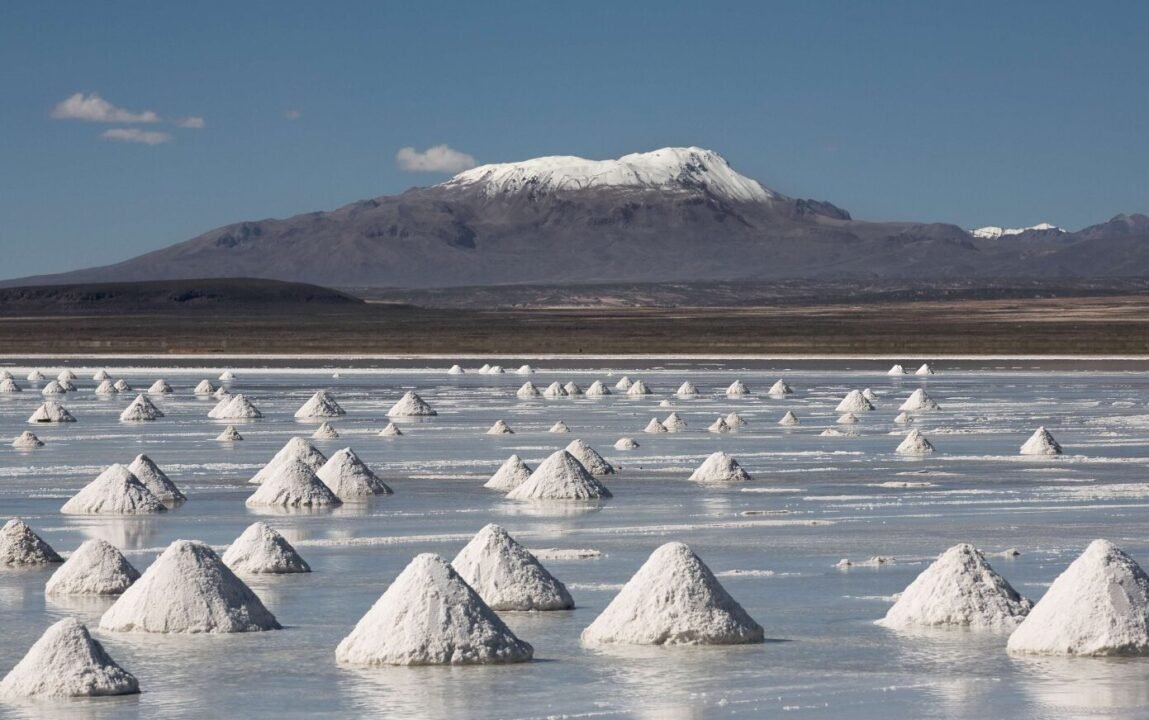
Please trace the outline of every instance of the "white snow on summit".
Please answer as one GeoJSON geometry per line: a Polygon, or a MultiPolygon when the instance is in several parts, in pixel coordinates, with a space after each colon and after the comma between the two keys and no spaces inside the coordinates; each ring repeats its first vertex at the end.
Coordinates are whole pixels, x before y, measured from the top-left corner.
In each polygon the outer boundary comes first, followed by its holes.
{"type": "Polygon", "coordinates": [[[759,183],[736,172],[723,157],[712,151],[696,147],[664,148],[645,153],[629,154],[617,159],[597,161],[573,156],[549,156],[519,162],[483,165],[460,173],[441,185],[446,186],[481,185],[488,196],[504,193],[539,192],[607,187],[668,190],[705,190],[712,194],[735,200],[751,202],[777,198],[777,194],[759,183]]]}
{"type": "Polygon", "coordinates": [[[997,239],[1004,236],[1009,236],[1018,235],[1028,231],[1042,231],[1055,230],[1063,233],[1067,231],[1049,223],[1040,223],[1033,226],[1018,228],[1005,228],[997,226],[988,226],[975,229],[969,232],[973,236],[982,239],[997,239]]]}

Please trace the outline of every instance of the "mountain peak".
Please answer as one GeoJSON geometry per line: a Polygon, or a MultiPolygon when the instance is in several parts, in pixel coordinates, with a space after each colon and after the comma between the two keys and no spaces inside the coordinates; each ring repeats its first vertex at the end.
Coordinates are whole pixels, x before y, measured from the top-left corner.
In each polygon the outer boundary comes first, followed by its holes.
{"type": "Polygon", "coordinates": [[[971,236],[981,239],[997,239],[1004,236],[1010,236],[1019,235],[1026,232],[1033,231],[1041,232],[1046,231],[1056,231],[1063,234],[1066,231],[1055,225],[1043,222],[1032,226],[1020,228],[1005,228],[997,226],[989,226],[983,227],[970,231],[971,236]]]}
{"type": "Polygon", "coordinates": [[[516,193],[540,193],[598,188],[654,189],[668,191],[700,191],[738,201],[755,202],[773,199],[780,196],[756,181],[737,173],[723,157],[714,151],[696,147],[667,147],[644,153],[635,153],[608,160],[593,160],[572,156],[547,156],[519,162],[483,165],[460,173],[441,185],[453,187],[468,186],[481,188],[488,196],[516,193]]]}

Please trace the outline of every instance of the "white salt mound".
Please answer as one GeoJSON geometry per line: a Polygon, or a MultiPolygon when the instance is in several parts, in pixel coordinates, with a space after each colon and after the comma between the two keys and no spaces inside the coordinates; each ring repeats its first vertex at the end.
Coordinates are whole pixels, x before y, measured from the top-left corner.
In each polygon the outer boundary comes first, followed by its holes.
{"type": "Polygon", "coordinates": [[[321,390],[312,395],[294,414],[295,419],[324,418],[338,417],[346,414],[342,407],[325,391],[321,390]]]}
{"type": "Polygon", "coordinates": [[[679,432],[687,428],[687,422],[675,412],[671,412],[662,422],[663,426],[670,432],[679,432]]]}
{"type": "Polygon", "coordinates": [[[614,443],[614,448],[618,450],[629,450],[638,448],[640,444],[631,438],[627,437],[622,437],[614,443]]]}
{"type": "Polygon", "coordinates": [[[862,392],[863,397],[864,397],[871,402],[871,404],[875,403],[879,400],[876,395],[871,388],[865,388],[862,392]]]}
{"type": "Polygon", "coordinates": [[[12,373],[6,369],[0,369],[0,381],[13,379],[14,377],[12,373]]]}
{"type": "Polygon", "coordinates": [[[242,394],[224,397],[208,414],[209,419],[255,419],[263,417],[261,412],[242,394]]]}
{"type": "Polygon", "coordinates": [[[153,421],[164,416],[164,413],[157,408],[145,394],[139,394],[120,415],[119,419],[124,422],[145,421],[153,421]]]}
{"type": "Polygon", "coordinates": [[[225,370],[217,379],[222,382],[230,382],[235,380],[235,374],[229,370],[225,370]]]}
{"type": "Polygon", "coordinates": [[[272,459],[248,481],[254,484],[262,483],[276,468],[280,464],[293,459],[301,461],[313,471],[317,471],[327,462],[328,458],[303,437],[292,437],[272,458],[272,459]]]}
{"type": "Polygon", "coordinates": [[[593,475],[606,475],[615,473],[615,468],[587,443],[581,439],[576,439],[566,446],[566,451],[582,464],[587,471],[593,475]]]}
{"type": "Polygon", "coordinates": [[[42,382],[47,378],[38,370],[33,370],[26,376],[26,380],[33,383],[38,383],[42,382]]]}
{"type": "Polygon", "coordinates": [[[531,381],[527,381],[516,392],[517,397],[522,398],[530,398],[539,397],[541,394],[537,387],[531,381]]]}
{"type": "Polygon", "coordinates": [[[212,394],[213,397],[220,400],[231,397],[232,394],[226,386],[220,385],[212,394]]]}
{"type": "Polygon", "coordinates": [[[541,463],[523,483],[509,491],[506,497],[513,500],[582,500],[612,497],[610,491],[590,473],[575,457],[565,450],[561,450],[554,453],[541,463]]]}
{"type": "Polygon", "coordinates": [[[100,627],[109,631],[172,633],[217,633],[250,632],[281,629],[280,625],[252,590],[224,564],[218,555],[207,545],[197,541],[175,540],[155,561],[132,586],[128,588],[101,618],[100,627]]]}
{"type": "Polygon", "coordinates": [[[115,387],[114,383],[110,380],[102,380],[94,390],[95,394],[103,396],[109,396],[117,394],[119,392],[115,387]]]}
{"type": "Polygon", "coordinates": [[[22,390],[11,378],[0,380],[0,393],[13,393],[22,392],[22,390]]]}
{"type": "Polygon", "coordinates": [[[909,424],[914,422],[913,418],[907,413],[903,411],[898,414],[895,418],[893,422],[900,425],[909,424]]]}
{"type": "Polygon", "coordinates": [[[154,494],[126,467],[120,464],[113,464],[78,492],[61,507],[60,512],[64,514],[152,514],[166,512],[167,508],[159,498],[154,494]]]}
{"type": "Polygon", "coordinates": [[[905,370],[903,366],[899,364],[895,364],[885,373],[890,376],[899,376],[905,374],[905,370]]]}
{"type": "Polygon", "coordinates": [[[349,446],[338,451],[316,472],[316,476],[341,500],[352,501],[379,495],[392,494],[392,489],[380,480],[349,446]]]}
{"type": "Polygon", "coordinates": [[[228,425],[222,433],[215,438],[218,442],[235,442],[242,441],[243,437],[234,426],[228,425]]]}
{"type": "Polygon", "coordinates": [[[312,439],[323,440],[337,439],[339,435],[335,428],[327,421],[321,423],[314,433],[311,436],[312,439]]]}
{"type": "Polygon", "coordinates": [[[912,428],[895,450],[896,453],[906,455],[926,455],[934,452],[934,446],[917,430],[912,428]]]}
{"type": "Polygon", "coordinates": [[[24,431],[13,441],[12,445],[14,448],[27,449],[42,447],[44,444],[35,434],[30,431],[24,431]]]}
{"type": "Polygon", "coordinates": [[[734,458],[722,451],[718,451],[708,456],[698,468],[689,477],[689,481],[701,483],[734,483],[751,481],[751,477],[734,458]]]}
{"type": "Polygon", "coordinates": [[[840,416],[836,421],[838,424],[849,425],[856,424],[859,422],[859,418],[855,414],[851,412],[840,416]]]}
{"type": "Polygon", "coordinates": [[[531,469],[517,454],[513,454],[506,460],[484,485],[485,488],[507,492],[517,487],[527,480],[531,473],[531,469]]]}
{"type": "Polygon", "coordinates": [[[271,470],[258,487],[245,501],[246,507],[314,508],[342,505],[341,501],[328,486],[323,483],[309,465],[296,458],[291,458],[270,466],[271,470]]]}
{"type": "Polygon", "coordinates": [[[61,384],[58,381],[54,380],[44,386],[41,392],[44,396],[65,394],[67,392],[61,384]]]}
{"type": "Polygon", "coordinates": [[[169,394],[173,392],[173,390],[166,380],[161,378],[156,380],[149,388],[147,392],[150,394],[169,394]]]}
{"type": "Polygon", "coordinates": [[[779,379],[770,387],[767,394],[770,396],[777,397],[792,394],[793,390],[783,379],[779,379]]]}
{"type": "Polygon", "coordinates": [[[652,418],[644,429],[644,432],[649,433],[667,433],[669,431],[658,418],[652,418]]]}
{"type": "Polygon", "coordinates": [[[962,543],[949,548],[908,586],[878,624],[892,628],[931,627],[941,626],[962,627],[978,630],[1011,630],[1021,622],[1033,606],[1032,602],[1020,596],[1008,582],[993,570],[980,551],[968,544],[962,543]]]}
{"type": "Polygon", "coordinates": [[[202,379],[195,387],[193,391],[194,395],[209,395],[214,393],[218,389],[207,379],[202,379]]]}
{"type": "Polygon", "coordinates": [[[488,374],[504,374],[505,371],[501,365],[493,365],[487,370],[488,374]]]}
{"type": "Polygon", "coordinates": [[[626,392],[627,396],[635,397],[647,395],[651,394],[651,390],[646,387],[645,383],[641,380],[637,380],[629,386],[626,392]]]}
{"type": "Polygon", "coordinates": [[[748,390],[741,380],[735,380],[726,390],[726,395],[729,397],[739,397],[747,394],[748,390]]]}
{"type": "Polygon", "coordinates": [[[70,382],[74,381],[77,377],[74,372],[69,369],[64,369],[58,374],[56,379],[61,382],[70,382]]]}
{"type": "Polygon", "coordinates": [[[664,399],[659,402],[659,407],[668,408],[673,406],[669,399],[664,399]]]}
{"type": "Polygon", "coordinates": [[[11,518],[0,530],[0,566],[14,567],[39,565],[63,562],[63,559],[20,518],[11,518]]]}
{"type": "Polygon", "coordinates": [[[1037,429],[1033,434],[1020,448],[1020,454],[1025,455],[1038,455],[1049,456],[1062,454],[1062,447],[1043,426],[1037,429]]]}
{"type": "Polygon", "coordinates": [[[117,664],[106,652],[101,644],[92,638],[86,627],[74,618],[65,618],[49,627],[19,662],[0,683],[0,697],[68,698],[124,695],[139,693],[138,679],[117,664]]]}
{"type": "Polygon", "coordinates": [[[567,383],[562,387],[568,396],[578,396],[583,395],[582,388],[572,381],[567,383]]]}
{"type": "Polygon", "coordinates": [[[436,416],[437,412],[430,407],[420,396],[413,391],[408,391],[402,397],[387,413],[387,417],[421,417],[436,416]]]}
{"type": "Polygon", "coordinates": [[[560,420],[555,423],[549,428],[548,432],[555,433],[569,433],[570,429],[564,421],[560,420]]]}
{"type": "Polygon", "coordinates": [[[923,389],[919,388],[914,391],[902,404],[898,409],[904,412],[913,412],[937,410],[939,406],[923,389]]]}
{"type": "Polygon", "coordinates": [[[682,542],[670,542],[658,548],[589,627],[582,632],[581,639],[585,645],[616,643],[648,645],[717,645],[759,643],[764,641],[764,631],[726,591],[703,562],[682,542]]]}
{"type": "Polygon", "coordinates": [[[724,417],[720,416],[708,427],[708,431],[714,433],[728,433],[732,429],[726,421],[724,417]]]}
{"type": "Polygon", "coordinates": [[[675,394],[680,397],[695,397],[698,393],[696,387],[689,381],[684,381],[677,390],[675,394]]]}
{"type": "Polygon", "coordinates": [[[725,417],[724,419],[727,425],[731,428],[738,428],[746,425],[746,421],[736,412],[732,412],[725,417]]]}
{"type": "Polygon", "coordinates": [[[490,370],[491,366],[488,364],[484,364],[483,366],[478,369],[478,373],[483,374],[487,374],[490,370]]]}
{"type": "Polygon", "coordinates": [[[528,375],[533,373],[534,369],[528,364],[523,364],[515,371],[517,374],[524,375],[528,375]]]}
{"type": "Polygon", "coordinates": [[[546,611],[572,609],[575,603],[564,585],[550,574],[530,552],[516,541],[500,526],[488,523],[456,556],[450,564],[458,574],[482,599],[494,611],[546,611]]]}
{"type": "Polygon", "coordinates": [[[624,376],[615,384],[615,388],[619,390],[626,391],[632,386],[632,382],[628,376],[624,376]]]}
{"type": "Polygon", "coordinates": [[[514,434],[514,432],[504,420],[499,419],[487,430],[485,434],[490,435],[497,435],[514,434]]]}
{"type": "Polygon", "coordinates": [[[1008,652],[1015,654],[1070,655],[1149,655],[1149,577],[1131,557],[1107,540],[1094,540],[1086,549],[1050,586],[1044,595],[1010,637],[1007,644],[1008,652]]]}
{"type": "Polygon", "coordinates": [[[120,393],[132,392],[133,390],[132,386],[124,379],[119,379],[114,383],[114,387],[117,392],[120,393]]]}
{"type": "Polygon", "coordinates": [[[400,436],[403,434],[397,425],[393,423],[389,423],[379,432],[379,436],[386,437],[393,437],[400,436]]]}
{"type": "Polygon", "coordinates": [[[157,497],[167,505],[177,505],[186,501],[186,497],[160,467],[145,454],[139,454],[128,467],[129,471],[157,497]]]}
{"type": "Polygon", "coordinates": [[[287,574],[312,572],[310,567],[287,540],[275,529],[263,522],[256,522],[249,526],[226,550],[222,557],[222,562],[232,571],[237,574],[287,574]]]}
{"type": "Polygon", "coordinates": [[[820,433],[820,436],[827,437],[831,437],[844,436],[848,434],[834,428],[827,428],[820,433]]]}
{"type": "Polygon", "coordinates": [[[101,539],[88,539],[70,555],[66,562],[56,570],[46,583],[45,590],[46,595],[119,595],[140,577],[140,573],[133,567],[116,547],[101,539]]]}
{"type": "Polygon", "coordinates": [[[543,397],[552,398],[564,397],[568,395],[566,389],[559,383],[556,381],[550,384],[542,393],[543,397]]]}
{"type": "Polygon", "coordinates": [[[789,426],[794,426],[799,424],[799,420],[795,414],[791,411],[787,411],[785,415],[778,421],[778,425],[789,426]]]}
{"type": "Polygon", "coordinates": [[[66,392],[73,392],[77,390],[77,386],[73,382],[69,381],[60,381],[60,387],[66,392]]]}
{"type": "Polygon", "coordinates": [[[874,409],[873,405],[857,390],[851,390],[835,408],[836,412],[841,413],[850,413],[867,412],[874,409]]]}
{"type": "Polygon", "coordinates": [[[933,369],[928,363],[924,363],[916,370],[915,375],[922,376],[926,376],[935,374],[933,369]]]}
{"type": "Polygon", "coordinates": [[[595,380],[588,388],[584,394],[588,397],[600,397],[612,394],[611,393],[610,389],[605,386],[601,381],[595,380]]]}
{"type": "Polygon", "coordinates": [[[465,373],[464,369],[458,364],[455,364],[448,370],[448,374],[453,375],[460,375],[465,373]]]}
{"type": "Polygon", "coordinates": [[[443,558],[427,553],[416,556],[338,646],[335,653],[337,662],[366,665],[456,665],[525,662],[533,657],[533,647],[518,638],[443,558]]]}

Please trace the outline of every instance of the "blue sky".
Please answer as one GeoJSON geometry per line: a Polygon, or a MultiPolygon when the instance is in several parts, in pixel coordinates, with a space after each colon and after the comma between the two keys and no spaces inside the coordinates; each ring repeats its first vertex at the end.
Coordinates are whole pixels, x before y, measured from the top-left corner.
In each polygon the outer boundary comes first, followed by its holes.
{"type": "Polygon", "coordinates": [[[944,221],[963,225],[1057,223],[1073,230],[1123,212],[1149,211],[1149,4],[1141,2],[878,2],[798,0],[791,2],[405,2],[12,2],[0,6],[0,278],[108,263],[177,242],[231,221],[292,215],[437,182],[449,174],[404,170],[396,160],[399,149],[446,145],[481,162],[510,161],[554,153],[602,158],[669,145],[699,145],[719,151],[740,171],[785,194],[831,200],[860,218],[944,221]],[[76,105],[51,115],[58,105],[76,94],[98,94],[109,106],[76,105]],[[99,122],[75,117],[117,117],[123,120],[159,118],[159,122],[99,122]]]}

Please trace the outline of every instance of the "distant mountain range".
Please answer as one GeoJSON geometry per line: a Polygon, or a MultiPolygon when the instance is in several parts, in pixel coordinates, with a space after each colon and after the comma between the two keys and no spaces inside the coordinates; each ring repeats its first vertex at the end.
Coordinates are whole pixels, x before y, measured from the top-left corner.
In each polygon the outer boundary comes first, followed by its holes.
{"type": "Polygon", "coordinates": [[[1024,229],[983,228],[970,232],[951,224],[859,221],[829,202],[788,197],[736,172],[723,157],[707,149],[668,148],[600,162],[566,156],[476,167],[440,184],[359,202],[331,211],[227,225],[173,246],[111,265],[58,274],[4,281],[1,286],[226,277],[256,277],[343,287],[439,288],[463,286],[802,280],[820,281],[893,280],[916,282],[1027,279],[1127,278],[1149,276],[1149,216],[1126,214],[1073,233],[1046,224],[1024,229]]]}

